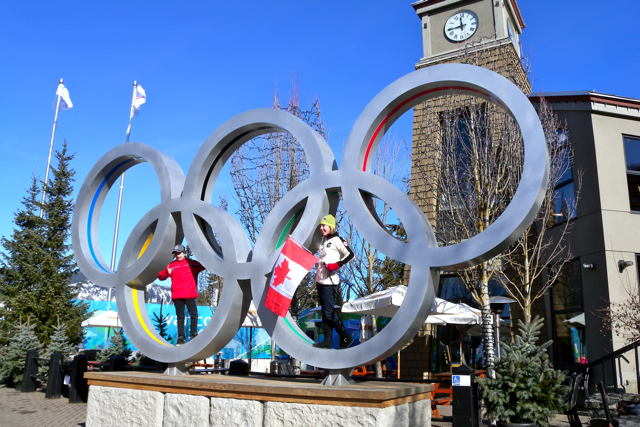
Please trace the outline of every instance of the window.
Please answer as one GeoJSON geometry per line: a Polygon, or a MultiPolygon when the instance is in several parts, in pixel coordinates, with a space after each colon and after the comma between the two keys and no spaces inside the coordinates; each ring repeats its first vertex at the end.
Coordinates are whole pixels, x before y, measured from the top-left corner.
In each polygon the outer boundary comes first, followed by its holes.
{"type": "Polygon", "coordinates": [[[572,172],[572,155],[569,144],[568,133],[563,129],[558,129],[557,134],[559,151],[552,154],[552,166],[560,175],[554,189],[554,211],[552,214],[554,218],[550,221],[551,225],[562,223],[577,216],[575,208],[576,204],[572,172]]]}
{"type": "Polygon", "coordinates": [[[581,266],[580,259],[563,264],[561,273],[550,291],[552,305],[553,331],[555,362],[570,364],[581,360],[584,355],[583,339],[578,335],[579,342],[576,346],[576,334],[581,328],[576,328],[567,322],[584,312],[583,303],[583,295],[581,275],[581,266]],[[575,349],[579,349],[579,355],[575,354],[575,349]]]}
{"type": "Polygon", "coordinates": [[[629,137],[623,137],[624,144],[628,190],[631,211],[640,211],[640,139],[629,137]]]}

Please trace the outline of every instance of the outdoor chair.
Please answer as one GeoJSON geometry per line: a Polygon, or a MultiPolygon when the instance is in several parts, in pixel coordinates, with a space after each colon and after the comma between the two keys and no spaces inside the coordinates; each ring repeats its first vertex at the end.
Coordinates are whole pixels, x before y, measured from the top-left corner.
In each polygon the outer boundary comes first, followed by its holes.
{"type": "Polygon", "coordinates": [[[453,363],[452,361],[451,352],[449,347],[448,344],[445,348],[444,353],[445,366],[447,367],[450,372],[453,368],[461,366],[461,364],[459,363],[453,363]]]}
{"type": "Polygon", "coordinates": [[[568,393],[565,397],[565,401],[567,402],[569,406],[564,412],[565,415],[567,415],[570,427],[582,427],[582,424],[579,418],[577,411],[577,399],[580,388],[584,378],[583,374],[574,372],[570,375],[568,384],[570,388],[568,393]]]}

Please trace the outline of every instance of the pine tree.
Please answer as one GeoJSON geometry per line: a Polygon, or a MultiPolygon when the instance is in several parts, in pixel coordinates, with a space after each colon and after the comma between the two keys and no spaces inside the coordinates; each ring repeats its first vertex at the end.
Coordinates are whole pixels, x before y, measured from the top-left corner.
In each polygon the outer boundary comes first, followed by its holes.
{"type": "Polygon", "coordinates": [[[5,253],[0,253],[0,309],[0,343],[8,345],[13,337],[12,331],[22,318],[30,318],[29,314],[36,310],[37,301],[32,297],[42,278],[41,261],[46,256],[45,243],[43,232],[45,221],[37,215],[40,204],[37,200],[40,192],[37,183],[37,178],[33,176],[31,185],[22,201],[23,209],[18,211],[14,216],[14,223],[16,227],[10,240],[2,236],[1,243],[5,253]]]}
{"type": "Polygon", "coordinates": [[[43,208],[47,219],[45,233],[50,265],[38,298],[40,306],[49,307],[42,311],[43,332],[48,332],[47,337],[51,335],[58,316],[60,322],[65,326],[68,337],[73,344],[77,344],[83,339],[84,333],[81,323],[89,317],[88,304],[74,301],[80,289],[80,285],[70,286],[69,282],[76,269],[75,261],[70,243],[71,221],[73,210],[73,200],[71,199],[75,170],[69,167],[74,155],[67,153],[66,139],[60,152],[56,152],[57,168],[52,168],[53,179],[47,189],[47,199],[43,208]]]}
{"type": "MultiPolygon", "coordinates": [[[[52,327],[54,332],[50,340],[49,344],[39,357],[49,359],[52,353],[61,353],[65,359],[74,351],[75,347],[69,340],[66,333],[66,328],[64,324],[52,327]]],[[[48,364],[44,363],[39,364],[38,375],[47,377],[49,368],[48,364]]]]}
{"type": "Polygon", "coordinates": [[[132,354],[132,350],[128,346],[125,338],[123,332],[122,328],[117,329],[115,335],[110,338],[110,343],[108,347],[100,352],[96,357],[99,362],[103,363],[107,363],[110,358],[118,356],[121,356],[128,360],[132,354]]]}
{"type": "Polygon", "coordinates": [[[564,410],[566,405],[563,397],[568,392],[568,388],[562,384],[567,372],[556,371],[552,368],[546,349],[553,343],[549,341],[540,346],[536,345],[537,338],[543,325],[543,320],[537,316],[532,322],[527,324],[519,320],[520,335],[516,337],[515,343],[510,345],[503,344],[504,354],[494,365],[495,373],[495,379],[488,377],[478,379],[486,409],[488,418],[511,423],[522,423],[533,422],[542,427],[548,427],[548,416],[564,410]]]}
{"type": "Polygon", "coordinates": [[[82,321],[89,317],[87,304],[74,302],[79,288],[69,286],[69,281],[76,267],[70,244],[71,218],[73,203],[70,197],[73,190],[72,183],[75,172],[69,165],[74,156],[67,153],[66,140],[61,151],[56,152],[57,167],[51,167],[52,177],[46,189],[47,198],[44,204],[38,201],[40,193],[35,176],[23,203],[23,209],[17,212],[14,220],[16,227],[11,239],[2,238],[1,243],[6,253],[1,254],[0,269],[0,301],[5,305],[0,310],[0,342],[8,343],[11,337],[7,333],[20,316],[29,318],[41,342],[47,346],[59,318],[61,323],[65,325],[67,336],[73,344],[79,343],[83,336],[82,321]],[[40,207],[43,211],[43,218],[39,217],[40,207]]]}
{"type": "Polygon", "coordinates": [[[12,338],[9,345],[3,351],[0,361],[0,380],[6,381],[10,384],[15,382],[22,381],[25,365],[27,352],[33,350],[41,351],[41,344],[34,331],[35,325],[31,324],[15,324],[11,336],[12,338]]]}
{"type": "Polygon", "coordinates": [[[163,315],[162,311],[165,304],[160,305],[160,310],[159,314],[157,313],[153,313],[153,317],[152,321],[155,328],[160,336],[166,341],[174,345],[173,339],[168,332],[168,326],[167,317],[163,315]]]}

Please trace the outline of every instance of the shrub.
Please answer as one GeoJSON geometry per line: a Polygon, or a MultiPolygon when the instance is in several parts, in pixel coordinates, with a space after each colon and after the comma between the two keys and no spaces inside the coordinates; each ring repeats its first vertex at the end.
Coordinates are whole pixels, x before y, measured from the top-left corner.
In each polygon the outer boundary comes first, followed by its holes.
{"type": "Polygon", "coordinates": [[[568,391],[568,387],[561,385],[567,372],[555,371],[551,365],[546,350],[553,342],[549,341],[540,346],[536,345],[537,338],[543,325],[543,321],[537,316],[531,323],[526,324],[519,320],[519,334],[512,345],[503,344],[504,354],[494,365],[495,378],[481,378],[477,380],[480,386],[488,418],[505,422],[516,423],[534,422],[543,427],[549,427],[547,416],[563,411],[566,407],[564,396],[568,391]]]}

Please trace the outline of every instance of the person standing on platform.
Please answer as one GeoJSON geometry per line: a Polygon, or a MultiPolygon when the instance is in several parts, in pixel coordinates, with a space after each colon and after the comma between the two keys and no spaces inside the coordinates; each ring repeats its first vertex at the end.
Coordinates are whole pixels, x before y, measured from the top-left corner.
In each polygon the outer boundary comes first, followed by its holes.
{"type": "Polygon", "coordinates": [[[335,312],[334,306],[338,296],[340,279],[336,271],[355,256],[345,240],[336,233],[336,221],[333,215],[326,215],[320,222],[320,230],[324,238],[318,256],[320,260],[316,266],[316,284],[319,300],[322,310],[322,320],[324,337],[322,342],[316,343],[313,347],[331,349],[333,345],[332,334],[334,328],[339,336],[339,349],[344,349],[349,347],[353,341],[342,321],[335,312]]]}
{"type": "Polygon", "coordinates": [[[176,245],[173,250],[174,260],[164,269],[157,276],[159,280],[163,281],[170,277],[171,283],[172,298],[176,311],[178,333],[177,346],[184,345],[186,341],[184,328],[185,312],[185,305],[189,312],[191,321],[190,326],[190,340],[193,340],[197,335],[198,314],[196,300],[198,298],[197,285],[197,277],[199,273],[206,269],[198,261],[190,259],[186,257],[186,251],[184,245],[176,245]]]}

